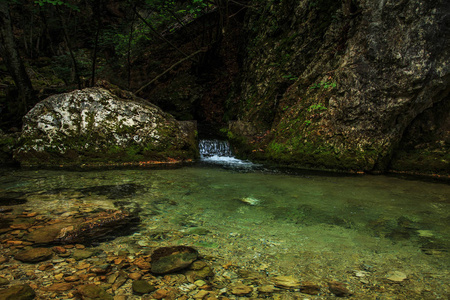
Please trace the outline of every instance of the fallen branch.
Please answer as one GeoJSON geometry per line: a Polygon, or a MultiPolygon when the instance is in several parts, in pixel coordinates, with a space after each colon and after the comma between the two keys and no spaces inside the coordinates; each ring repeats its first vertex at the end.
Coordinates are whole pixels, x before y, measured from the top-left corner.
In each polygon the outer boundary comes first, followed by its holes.
{"type": "Polygon", "coordinates": [[[198,54],[202,52],[206,52],[207,50],[207,48],[203,48],[185,57],[174,64],[167,69],[162,73],[158,75],[153,79],[151,81],[144,85],[135,92],[136,95],[142,91],[144,89],[153,83],[161,77],[170,71],[178,65],[198,54]]]}

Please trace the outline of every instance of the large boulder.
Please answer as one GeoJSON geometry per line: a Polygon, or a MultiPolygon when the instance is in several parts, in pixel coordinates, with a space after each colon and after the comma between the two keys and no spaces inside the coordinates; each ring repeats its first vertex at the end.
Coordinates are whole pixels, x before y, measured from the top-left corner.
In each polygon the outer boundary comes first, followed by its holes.
{"type": "Polygon", "coordinates": [[[24,118],[21,145],[15,150],[14,157],[23,165],[67,165],[100,164],[130,162],[165,161],[183,160],[195,158],[197,154],[196,131],[196,126],[191,123],[179,122],[156,106],[127,92],[115,92],[99,87],[95,87],[51,96],[37,104],[24,118]]]}
{"type": "MultiPolygon", "coordinates": [[[[450,2],[445,0],[429,1],[423,0],[389,1],[370,0],[332,1],[327,0],[313,1],[291,1],[267,2],[266,9],[249,13],[247,25],[248,41],[242,74],[235,99],[240,99],[240,120],[249,122],[260,130],[258,135],[248,139],[246,143],[251,146],[250,156],[306,166],[346,170],[383,171],[392,166],[398,170],[436,171],[449,172],[450,114],[450,48],[445,41],[450,39],[450,24],[449,20],[450,2]],[[421,156],[414,160],[415,153],[421,156]]],[[[232,136],[241,137],[246,135],[232,127],[232,136]]]]}

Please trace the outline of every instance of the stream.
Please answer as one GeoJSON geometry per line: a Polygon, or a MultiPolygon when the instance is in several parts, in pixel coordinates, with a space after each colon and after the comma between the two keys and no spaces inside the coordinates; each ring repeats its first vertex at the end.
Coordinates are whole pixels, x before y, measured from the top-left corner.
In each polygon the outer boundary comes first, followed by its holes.
{"type": "Polygon", "coordinates": [[[231,265],[271,275],[289,275],[312,281],[335,280],[348,283],[374,293],[393,295],[403,288],[434,299],[446,298],[449,294],[449,256],[450,186],[444,183],[389,176],[360,175],[354,176],[308,172],[288,173],[237,160],[231,154],[223,156],[219,154],[203,155],[200,161],[191,165],[167,169],[144,168],[78,171],[58,170],[1,169],[0,193],[23,193],[28,201],[22,206],[42,214],[60,214],[77,209],[80,204],[106,208],[122,207],[140,210],[141,223],[134,232],[107,242],[99,242],[96,246],[108,251],[126,250],[132,253],[167,245],[188,245],[196,248],[204,256],[231,265]],[[388,281],[390,289],[380,293],[369,288],[388,281]]]}

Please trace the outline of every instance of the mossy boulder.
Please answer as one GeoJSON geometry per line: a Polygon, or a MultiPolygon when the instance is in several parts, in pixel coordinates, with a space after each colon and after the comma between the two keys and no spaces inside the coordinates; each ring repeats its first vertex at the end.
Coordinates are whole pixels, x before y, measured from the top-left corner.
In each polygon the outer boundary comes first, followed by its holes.
{"type": "Polygon", "coordinates": [[[172,116],[164,112],[156,106],[144,100],[124,91],[119,92],[96,87],[51,96],[37,104],[24,118],[24,124],[19,146],[14,150],[14,157],[23,165],[71,165],[120,163],[125,162],[160,161],[167,161],[191,159],[197,157],[196,126],[191,122],[179,122],[172,116]]]}

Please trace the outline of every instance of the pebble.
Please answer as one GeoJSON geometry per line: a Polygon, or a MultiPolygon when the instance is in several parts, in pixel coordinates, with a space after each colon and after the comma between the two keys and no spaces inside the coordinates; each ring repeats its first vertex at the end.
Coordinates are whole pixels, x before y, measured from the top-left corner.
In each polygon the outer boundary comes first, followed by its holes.
{"type": "Polygon", "coordinates": [[[328,284],[330,292],[334,294],[339,297],[346,297],[352,295],[352,292],[349,291],[343,283],[335,281],[329,281],[328,284]]]}
{"type": "Polygon", "coordinates": [[[134,293],[139,295],[144,294],[146,294],[152,292],[156,290],[156,288],[147,281],[145,280],[134,280],[132,284],[132,289],[134,293]]]}
{"type": "Polygon", "coordinates": [[[137,272],[133,272],[133,273],[128,274],[128,277],[133,280],[139,280],[142,276],[142,274],[137,272]]]}
{"type": "Polygon", "coordinates": [[[15,285],[10,287],[6,289],[0,290],[0,299],[11,300],[15,299],[26,300],[30,300],[34,299],[36,295],[35,292],[31,286],[26,284],[22,284],[24,285],[15,285]]]}
{"type": "Polygon", "coordinates": [[[257,290],[262,293],[272,293],[278,291],[279,289],[272,285],[265,285],[258,287],[258,289],[257,290]]]}
{"type": "Polygon", "coordinates": [[[30,248],[32,249],[22,251],[18,253],[14,256],[15,259],[23,262],[32,263],[43,261],[50,259],[53,254],[52,250],[48,248],[30,248]]]}
{"type": "Polygon", "coordinates": [[[201,290],[192,297],[195,299],[204,299],[209,293],[209,291],[201,290]]]}
{"type": "Polygon", "coordinates": [[[249,286],[245,285],[241,283],[239,283],[231,287],[231,293],[235,295],[242,296],[251,293],[253,290],[253,288],[249,286]]]}
{"type": "Polygon", "coordinates": [[[291,289],[300,288],[301,284],[300,281],[292,276],[279,276],[272,278],[272,282],[278,287],[287,289],[291,289]]]}
{"type": "Polygon", "coordinates": [[[10,282],[8,279],[1,277],[0,278],[0,286],[8,285],[10,282]]]}
{"type": "Polygon", "coordinates": [[[386,276],[386,277],[389,281],[396,282],[401,282],[407,279],[407,275],[404,273],[400,271],[390,271],[386,276]]]}
{"type": "Polygon", "coordinates": [[[67,291],[72,289],[73,288],[73,284],[65,282],[61,283],[55,283],[49,286],[44,288],[45,290],[50,291],[67,291]]]}

